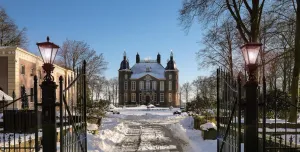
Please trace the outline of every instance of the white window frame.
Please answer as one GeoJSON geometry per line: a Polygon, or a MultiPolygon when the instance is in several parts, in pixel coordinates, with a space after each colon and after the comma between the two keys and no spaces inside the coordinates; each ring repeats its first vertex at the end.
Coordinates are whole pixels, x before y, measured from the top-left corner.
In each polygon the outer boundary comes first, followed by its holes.
{"type": "Polygon", "coordinates": [[[142,90],[144,89],[144,81],[140,81],[139,84],[139,89],[142,90]]]}
{"type": "Polygon", "coordinates": [[[160,93],[160,99],[159,97],[160,101],[160,102],[164,102],[164,93],[160,93]]]}
{"type": "Polygon", "coordinates": [[[172,93],[169,93],[169,99],[168,97],[169,102],[172,102],[172,93]]]}
{"type": "Polygon", "coordinates": [[[157,81],[152,81],[152,90],[156,90],[157,87],[156,82],[157,81]]]}
{"type": "Polygon", "coordinates": [[[136,102],[136,95],[137,94],[133,93],[131,95],[131,102],[136,102]]]}
{"type": "Polygon", "coordinates": [[[128,81],[125,81],[124,84],[124,90],[128,90],[128,81]]]}
{"type": "Polygon", "coordinates": [[[131,90],[134,91],[136,90],[136,83],[137,82],[133,81],[131,83],[131,90]]]}
{"type": "Polygon", "coordinates": [[[164,81],[160,81],[160,91],[164,91],[164,81]]]}
{"type": "Polygon", "coordinates": [[[172,91],[172,81],[169,81],[169,91],[172,91]]]}
{"type": "Polygon", "coordinates": [[[128,100],[128,98],[127,93],[124,93],[124,102],[127,102],[128,100]]]}
{"type": "Polygon", "coordinates": [[[150,90],[150,81],[147,80],[146,83],[146,90],[150,90]]]}

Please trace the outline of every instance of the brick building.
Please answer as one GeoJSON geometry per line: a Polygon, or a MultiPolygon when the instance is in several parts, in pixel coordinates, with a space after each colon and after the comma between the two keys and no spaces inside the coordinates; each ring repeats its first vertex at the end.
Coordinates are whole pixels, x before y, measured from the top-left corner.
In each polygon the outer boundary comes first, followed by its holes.
{"type": "MultiPolygon", "coordinates": [[[[13,91],[15,91],[16,98],[20,98],[21,86],[25,86],[27,94],[30,94],[30,92],[33,88],[33,78],[36,74],[38,78],[38,84],[41,84],[45,75],[42,68],[43,62],[41,58],[25,50],[18,47],[0,47],[0,88],[7,94],[11,96],[13,91]]],[[[59,77],[63,75],[64,81],[64,87],[71,83],[74,78],[74,73],[72,70],[68,69],[55,65],[54,66],[55,68],[52,74],[57,85],[59,84],[59,77]]],[[[67,101],[74,94],[75,89],[71,90],[66,93],[67,101]]],[[[38,85],[38,97],[39,103],[41,100],[41,89],[38,85]]],[[[22,103],[19,101],[13,106],[20,108],[22,103]]],[[[56,93],[57,101],[59,101],[59,88],[57,88],[56,93]]],[[[33,107],[33,102],[31,102],[29,97],[29,107],[33,107]]]]}
{"type": "Polygon", "coordinates": [[[165,68],[161,63],[161,55],[158,53],[156,60],[141,60],[139,55],[137,52],[136,59],[136,63],[131,67],[129,66],[129,62],[124,51],[123,59],[120,65],[119,74],[119,105],[126,105],[151,104],[164,107],[171,106],[178,107],[180,103],[179,102],[179,96],[178,87],[179,81],[178,76],[179,72],[176,66],[175,60],[173,58],[173,54],[172,52],[165,68]]]}

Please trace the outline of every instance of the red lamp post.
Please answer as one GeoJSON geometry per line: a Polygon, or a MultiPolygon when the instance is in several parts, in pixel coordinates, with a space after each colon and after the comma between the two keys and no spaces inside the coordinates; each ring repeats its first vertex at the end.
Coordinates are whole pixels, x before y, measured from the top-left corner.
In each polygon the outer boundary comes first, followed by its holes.
{"type": "Polygon", "coordinates": [[[248,73],[249,78],[244,87],[245,87],[246,91],[246,97],[245,118],[245,135],[244,133],[245,139],[245,148],[244,146],[245,152],[251,152],[258,151],[258,109],[257,94],[257,90],[258,84],[255,76],[255,72],[257,68],[257,66],[256,61],[261,47],[261,43],[247,43],[241,47],[245,62],[248,73]]]}
{"type": "Polygon", "coordinates": [[[43,68],[46,73],[44,80],[40,86],[41,86],[42,90],[42,131],[43,137],[42,141],[43,149],[44,152],[52,152],[56,151],[57,136],[56,129],[56,91],[57,86],[55,82],[54,83],[54,78],[51,74],[54,69],[53,63],[57,52],[59,48],[59,46],[53,43],[49,42],[49,37],[47,37],[47,42],[37,43],[37,45],[41,54],[44,64],[43,63],[43,68]]]}

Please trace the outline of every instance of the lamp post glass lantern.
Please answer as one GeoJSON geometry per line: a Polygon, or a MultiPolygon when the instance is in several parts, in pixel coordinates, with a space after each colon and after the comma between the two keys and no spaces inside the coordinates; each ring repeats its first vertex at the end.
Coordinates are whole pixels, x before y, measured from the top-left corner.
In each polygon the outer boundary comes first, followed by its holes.
{"type": "Polygon", "coordinates": [[[53,80],[52,75],[51,77],[51,72],[54,70],[53,63],[56,56],[57,52],[59,48],[59,46],[51,42],[49,42],[49,37],[47,37],[47,42],[45,42],[37,43],[38,48],[41,55],[44,63],[43,68],[46,73],[45,80],[53,80]]]}
{"type": "Polygon", "coordinates": [[[248,43],[244,45],[241,48],[242,52],[245,62],[247,69],[249,73],[249,74],[253,72],[254,70],[255,72],[256,66],[257,68],[256,61],[262,44],[260,43],[248,43]]]}

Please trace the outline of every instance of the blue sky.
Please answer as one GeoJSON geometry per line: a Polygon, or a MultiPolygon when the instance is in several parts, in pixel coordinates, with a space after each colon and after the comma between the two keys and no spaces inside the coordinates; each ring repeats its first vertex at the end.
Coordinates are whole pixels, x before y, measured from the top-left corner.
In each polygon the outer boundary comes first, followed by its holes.
{"type": "Polygon", "coordinates": [[[203,30],[198,24],[194,24],[187,35],[183,30],[177,19],[179,15],[178,11],[182,4],[181,0],[112,0],[89,0],[85,1],[81,0],[53,0],[49,1],[33,0],[1,0],[1,6],[5,8],[10,17],[16,22],[19,27],[26,27],[29,40],[29,45],[28,49],[32,52],[36,52],[37,48],[35,44],[37,42],[45,41],[46,36],[50,36],[50,40],[61,46],[65,39],[82,40],[86,42],[99,53],[103,53],[105,58],[109,63],[105,76],[109,78],[117,76],[119,66],[125,49],[129,58],[131,67],[135,62],[135,56],[138,51],[142,59],[148,57],[155,59],[158,52],[162,55],[162,65],[166,67],[166,61],[169,57],[171,48],[173,51],[175,60],[180,71],[180,84],[187,81],[191,81],[199,75],[208,75],[210,71],[206,69],[200,70],[197,69],[197,63],[195,53],[202,47],[200,43],[203,30]]]}

